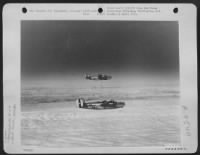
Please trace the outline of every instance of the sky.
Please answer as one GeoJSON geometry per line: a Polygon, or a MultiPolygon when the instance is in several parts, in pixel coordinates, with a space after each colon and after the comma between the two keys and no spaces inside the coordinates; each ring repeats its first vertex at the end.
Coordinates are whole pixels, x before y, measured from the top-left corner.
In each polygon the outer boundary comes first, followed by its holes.
{"type": "Polygon", "coordinates": [[[152,74],[156,73],[158,74],[179,75],[179,57],[178,22],[174,21],[30,21],[21,21],[21,76],[24,77],[50,76],[57,75],[63,75],[94,73],[104,73],[113,74],[117,73],[122,74],[130,74],[140,72],[152,74]]]}

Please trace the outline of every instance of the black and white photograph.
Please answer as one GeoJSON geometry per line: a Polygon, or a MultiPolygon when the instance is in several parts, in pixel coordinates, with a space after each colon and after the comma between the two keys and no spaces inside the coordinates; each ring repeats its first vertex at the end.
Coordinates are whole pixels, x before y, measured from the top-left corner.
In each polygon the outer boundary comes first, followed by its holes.
{"type": "Polygon", "coordinates": [[[21,86],[21,145],[26,146],[36,146],[46,148],[109,147],[155,147],[170,145],[181,145],[180,98],[180,71],[179,48],[179,25],[178,21],[149,21],[94,20],[22,20],[20,24],[21,34],[20,46],[21,54],[20,58],[21,86]]]}
{"type": "Polygon", "coordinates": [[[64,153],[186,153],[196,153],[198,146],[198,123],[197,52],[197,7],[189,3],[185,4],[173,3],[159,4],[135,3],[83,4],[68,3],[42,4],[15,3],[17,4],[7,4],[2,8],[3,44],[3,136],[4,151],[9,154],[34,153],[34,154],[51,153],[59,154],[64,153]]]}

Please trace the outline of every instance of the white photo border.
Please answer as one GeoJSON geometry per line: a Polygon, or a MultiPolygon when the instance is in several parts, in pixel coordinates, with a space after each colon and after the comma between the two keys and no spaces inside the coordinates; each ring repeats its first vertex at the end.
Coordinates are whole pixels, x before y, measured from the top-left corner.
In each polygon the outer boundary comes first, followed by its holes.
{"type": "Polygon", "coordinates": [[[34,4],[28,3],[14,4],[4,4],[3,11],[3,75],[4,127],[3,131],[4,133],[4,150],[8,153],[192,153],[196,152],[198,144],[197,125],[197,97],[198,99],[197,90],[197,20],[197,7],[193,4],[181,4],[175,3],[167,4],[157,4],[139,3],[135,4],[131,3],[121,4],[116,3],[112,4],[100,3],[102,4],[58,4],[34,4]],[[181,146],[149,147],[98,147],[76,148],[43,148],[23,146],[21,144],[21,106],[20,102],[21,90],[21,69],[20,62],[21,56],[20,52],[21,44],[20,32],[21,28],[20,24],[22,20],[121,20],[135,21],[133,20],[142,21],[178,21],[179,25],[179,42],[180,76],[180,99],[181,107],[180,105],[181,117],[181,146]],[[69,12],[69,10],[97,10],[100,6],[103,10],[107,10],[108,8],[119,7],[152,7],[157,8],[161,12],[153,13],[140,13],[136,15],[126,15],[122,16],[116,15],[109,15],[105,13],[100,14],[97,12],[92,11],[86,15],[82,12],[69,12]],[[24,6],[28,9],[28,13],[24,14],[21,10],[24,6]],[[174,14],[173,10],[176,6],[179,10],[178,14],[174,14]],[[67,14],[60,11],[55,12],[55,10],[68,10],[67,14]]]}

